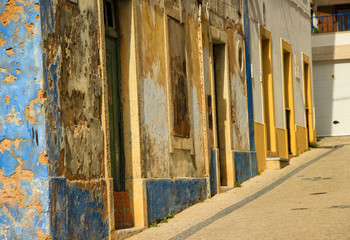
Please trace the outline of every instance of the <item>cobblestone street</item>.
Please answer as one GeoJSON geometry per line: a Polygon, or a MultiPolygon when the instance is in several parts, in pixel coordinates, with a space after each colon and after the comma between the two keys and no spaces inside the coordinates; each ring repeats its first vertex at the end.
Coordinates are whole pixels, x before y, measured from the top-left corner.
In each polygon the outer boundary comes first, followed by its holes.
{"type": "Polygon", "coordinates": [[[350,239],[350,193],[349,189],[350,175],[350,137],[335,137],[331,138],[323,138],[319,143],[319,147],[290,160],[290,165],[281,170],[265,170],[261,175],[243,183],[241,188],[236,188],[223,194],[219,194],[210,199],[185,210],[177,215],[167,223],[160,224],[156,227],[151,228],[129,239],[135,240],[140,239],[262,239],[350,239]]]}

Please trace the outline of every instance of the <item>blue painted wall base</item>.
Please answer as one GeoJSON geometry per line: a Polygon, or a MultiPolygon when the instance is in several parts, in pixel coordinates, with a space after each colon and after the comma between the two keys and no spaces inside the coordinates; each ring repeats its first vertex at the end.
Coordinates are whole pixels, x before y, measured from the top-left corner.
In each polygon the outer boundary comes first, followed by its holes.
{"type": "Polygon", "coordinates": [[[217,168],[216,161],[217,163],[216,154],[216,150],[212,149],[211,152],[210,172],[210,184],[211,196],[213,196],[218,193],[217,184],[217,168]]]}
{"type": "Polygon", "coordinates": [[[50,207],[52,227],[52,239],[94,239],[99,240],[108,238],[109,229],[107,211],[107,202],[103,200],[103,196],[107,193],[106,184],[104,180],[81,181],[68,181],[63,177],[50,178],[50,207]]]}
{"type": "Polygon", "coordinates": [[[252,177],[256,176],[257,174],[257,162],[256,153],[255,151],[253,152],[236,152],[234,153],[235,165],[235,173],[236,177],[235,181],[240,183],[245,181],[252,177]]]}
{"type": "Polygon", "coordinates": [[[206,178],[197,178],[189,179],[191,178],[185,179],[177,179],[173,180],[169,179],[150,180],[146,182],[147,202],[148,224],[168,216],[169,211],[171,211],[175,214],[192,205],[206,199],[206,178]]]}

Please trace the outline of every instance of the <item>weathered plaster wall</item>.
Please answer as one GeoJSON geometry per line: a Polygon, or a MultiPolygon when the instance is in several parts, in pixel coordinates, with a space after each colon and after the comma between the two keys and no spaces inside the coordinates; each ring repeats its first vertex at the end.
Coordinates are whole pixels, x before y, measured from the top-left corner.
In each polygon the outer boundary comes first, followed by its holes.
{"type": "Polygon", "coordinates": [[[211,149],[214,145],[213,121],[209,129],[209,120],[215,112],[208,113],[208,99],[212,92],[212,84],[213,78],[211,57],[211,27],[215,27],[230,37],[230,57],[230,80],[228,84],[232,84],[230,95],[232,102],[228,103],[234,114],[229,124],[235,127],[226,129],[234,136],[232,150],[248,152],[237,157],[241,164],[246,165],[245,170],[249,172],[249,177],[253,176],[251,165],[255,161],[255,155],[250,153],[246,83],[244,66],[240,72],[237,62],[237,39],[241,40],[244,53],[243,34],[241,23],[241,1],[202,1],[201,16],[199,10],[198,1],[182,1],[138,0],[131,3],[119,2],[118,7],[124,7],[123,11],[119,10],[119,18],[121,38],[122,103],[125,112],[124,119],[127,190],[133,199],[135,222],[142,218],[136,209],[143,212],[144,208],[139,203],[145,200],[146,196],[142,199],[142,187],[147,195],[147,206],[148,222],[165,217],[169,210],[177,212],[209,195],[209,178],[211,159],[211,149]],[[179,97],[174,100],[182,101],[187,89],[187,98],[190,127],[189,139],[181,140],[179,135],[174,134],[172,123],[174,117],[172,93],[179,97]],[[172,89],[171,74],[179,69],[171,69],[172,50],[180,52],[185,47],[185,59],[180,74],[186,73],[186,91],[177,91],[172,89]],[[183,27],[184,40],[185,44],[179,47],[179,43],[169,38],[168,16],[173,25],[179,24],[175,30],[181,32],[183,27]],[[171,201],[178,196],[184,197],[181,201],[171,201]],[[136,158],[140,149],[140,160],[136,158]],[[199,184],[195,187],[191,186],[195,183],[199,184]],[[200,16],[202,21],[198,21],[200,16]]]}
{"type": "Polygon", "coordinates": [[[245,66],[244,67],[243,30],[241,24],[236,24],[231,26],[227,26],[228,29],[226,31],[228,36],[229,58],[229,66],[231,85],[231,97],[232,119],[232,123],[233,149],[237,151],[250,151],[249,140],[249,124],[248,119],[247,96],[245,66]],[[238,62],[240,57],[242,59],[241,63],[238,62]],[[242,55],[239,57],[239,53],[242,55]]]}
{"type": "Polygon", "coordinates": [[[229,20],[233,21],[232,20],[236,23],[242,23],[242,1],[240,0],[225,0],[221,1],[213,0],[208,0],[204,1],[203,7],[208,2],[208,8],[210,16],[209,19],[210,25],[217,27],[219,29],[224,30],[226,26],[225,21],[229,20]]]}
{"type": "Polygon", "coordinates": [[[41,3],[43,61],[45,86],[47,94],[46,123],[48,154],[50,161],[50,198],[52,233],[52,237],[58,239],[72,238],[79,239],[107,239],[109,230],[107,200],[107,187],[104,178],[104,135],[102,125],[102,71],[100,55],[100,44],[99,1],[81,1],[77,4],[62,0],[56,1],[43,1],[41,3]]]}
{"type": "MultiPolygon", "coordinates": [[[[293,1],[289,0],[280,1],[274,0],[259,1],[253,0],[249,0],[249,11],[251,19],[250,23],[251,35],[251,49],[259,49],[259,29],[258,24],[265,25],[268,30],[271,31],[272,39],[272,57],[273,71],[275,110],[276,127],[285,128],[284,112],[283,105],[283,87],[281,55],[281,37],[292,45],[292,58],[293,80],[294,95],[295,115],[295,123],[300,126],[305,126],[304,96],[304,92],[302,70],[302,52],[311,57],[311,46],[310,23],[310,18],[308,10],[308,1],[298,1],[299,7],[293,1]],[[265,4],[266,12],[264,21],[263,6],[263,1],[265,4]],[[293,19],[293,24],[291,24],[290,19],[293,19]]],[[[257,122],[263,123],[263,114],[261,89],[260,74],[260,51],[252,51],[253,76],[254,112],[254,117],[257,122]]]]}
{"type": "Polygon", "coordinates": [[[204,154],[203,141],[203,130],[201,112],[201,86],[199,69],[197,8],[195,3],[191,1],[186,2],[183,7],[184,12],[182,21],[185,23],[187,52],[187,83],[189,87],[188,95],[192,137],[194,142],[194,155],[191,155],[189,150],[174,149],[174,153],[170,153],[170,135],[168,114],[167,71],[167,55],[169,50],[166,46],[167,36],[166,34],[164,13],[165,9],[162,5],[161,1],[152,0],[150,1],[141,1],[136,5],[136,9],[138,16],[136,25],[138,34],[139,60],[142,64],[140,66],[141,77],[140,88],[140,111],[142,131],[143,148],[144,176],[148,178],[193,177],[199,177],[205,175],[205,167],[203,159],[204,154]]]}
{"type": "MultiPolygon", "coordinates": [[[[227,128],[231,128],[232,143],[230,147],[233,152],[232,154],[234,159],[233,172],[229,169],[228,174],[223,171],[221,174],[225,178],[229,178],[232,173],[234,178],[230,182],[236,181],[241,182],[246,180],[256,175],[257,169],[257,161],[254,144],[254,128],[253,124],[249,125],[248,110],[248,91],[252,91],[247,89],[247,83],[245,63],[245,50],[244,37],[243,22],[243,1],[208,1],[209,15],[209,21],[211,26],[215,27],[218,31],[211,32],[212,38],[222,43],[220,39],[221,31],[225,33],[228,50],[229,82],[230,95],[228,99],[230,101],[224,104],[229,104],[231,117],[228,118],[227,128]]],[[[221,155],[221,161],[222,163],[225,155],[221,155]]],[[[232,161],[229,158],[229,163],[232,161]]]]}
{"type": "Polygon", "coordinates": [[[140,1],[140,4],[137,4],[138,17],[136,26],[138,30],[139,61],[143,64],[140,64],[140,70],[142,77],[140,84],[140,109],[143,146],[144,177],[169,177],[170,152],[169,151],[169,134],[167,114],[167,101],[165,47],[165,31],[164,26],[163,11],[160,5],[160,1],[140,1]]]}
{"type": "MultiPolygon", "coordinates": [[[[44,28],[45,34],[43,38],[45,53],[45,64],[47,69],[52,70],[58,64],[56,71],[48,77],[48,89],[58,88],[58,97],[56,105],[57,109],[52,108],[53,113],[56,109],[59,114],[60,125],[62,128],[62,138],[57,140],[60,144],[60,160],[57,167],[58,169],[54,169],[58,175],[64,174],[70,179],[84,179],[97,178],[103,176],[103,159],[104,155],[103,148],[103,134],[101,126],[102,90],[101,72],[99,54],[99,30],[98,20],[97,1],[80,2],[76,5],[66,1],[58,1],[58,4],[52,6],[52,15],[53,19],[43,19],[43,21],[54,21],[53,29],[48,29],[44,28]],[[55,83],[53,79],[56,74],[57,82],[55,83]],[[57,172],[60,168],[64,171],[57,172]]],[[[49,130],[55,132],[56,122],[52,121],[49,130]]]]}
{"type": "Polygon", "coordinates": [[[39,2],[35,0],[26,1],[2,0],[0,4],[0,126],[0,239],[46,239],[50,233],[48,168],[49,160],[47,156],[47,151],[45,131],[45,111],[46,95],[43,85],[43,74],[41,56],[42,52],[40,47],[41,33],[39,10],[39,2]]]}
{"type": "MultiPolygon", "coordinates": [[[[148,224],[158,219],[167,216],[169,210],[177,212],[193,204],[206,198],[207,184],[205,178],[206,170],[205,166],[204,147],[202,96],[202,88],[200,66],[199,42],[198,37],[198,7],[195,1],[183,1],[181,7],[178,1],[165,1],[165,7],[161,1],[149,0],[135,1],[134,7],[136,16],[135,26],[139,84],[141,147],[142,151],[141,156],[142,171],[141,176],[147,178],[145,186],[147,194],[147,204],[148,224]],[[188,90],[188,103],[190,127],[190,136],[193,141],[193,151],[175,148],[172,141],[173,135],[169,111],[171,111],[172,106],[169,102],[170,70],[168,64],[169,49],[173,48],[169,44],[167,19],[168,15],[183,23],[184,27],[185,46],[179,48],[186,48],[186,78],[188,90]],[[180,15],[180,6],[183,11],[180,15]]],[[[206,63],[209,63],[209,46],[206,46],[206,63]]],[[[209,84],[209,67],[205,73],[209,84]]]]}

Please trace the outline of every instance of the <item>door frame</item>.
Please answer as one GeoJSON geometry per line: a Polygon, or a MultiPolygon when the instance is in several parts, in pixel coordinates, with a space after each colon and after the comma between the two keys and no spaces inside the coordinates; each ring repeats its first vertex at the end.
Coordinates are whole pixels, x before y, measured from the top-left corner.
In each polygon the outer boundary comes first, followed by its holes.
{"type": "Polygon", "coordinates": [[[262,93],[262,110],[264,122],[264,128],[265,150],[265,157],[275,157],[277,151],[275,119],[274,98],[273,70],[272,53],[272,44],[271,33],[268,29],[261,25],[259,25],[260,37],[259,41],[260,43],[260,67],[261,71],[260,77],[262,93]],[[268,41],[268,51],[267,56],[264,55],[263,41],[268,41]],[[267,65],[264,64],[265,60],[269,61],[267,65]]]}
{"type": "Polygon", "coordinates": [[[311,69],[310,62],[310,57],[304,53],[302,53],[303,65],[303,78],[304,86],[305,116],[305,122],[307,130],[307,141],[309,145],[315,143],[314,127],[313,120],[313,112],[312,97],[311,72],[310,67],[311,69]],[[308,109],[308,116],[306,116],[307,112],[307,107],[308,109]],[[306,70],[305,65],[308,65],[307,69],[306,70]]]}
{"type": "Polygon", "coordinates": [[[213,121],[213,142],[217,160],[216,165],[217,169],[216,170],[218,192],[222,192],[222,186],[234,186],[235,182],[235,173],[234,158],[232,148],[232,125],[230,119],[232,115],[230,101],[231,103],[231,89],[229,73],[228,39],[226,32],[218,29],[211,25],[209,30],[213,33],[209,40],[210,48],[210,80],[212,101],[213,121]],[[218,116],[219,111],[218,108],[217,94],[214,63],[214,45],[223,45],[224,51],[223,57],[224,63],[223,83],[226,87],[223,94],[227,102],[225,108],[226,113],[225,118],[226,122],[223,129],[225,141],[224,147],[222,144],[219,140],[219,132],[218,125],[219,121],[218,116]],[[224,184],[220,180],[224,178],[224,184]],[[219,145],[222,147],[220,152],[219,145]],[[223,171],[223,165],[225,171],[223,171]],[[225,151],[221,150],[224,148],[225,151]]]}
{"type": "Polygon", "coordinates": [[[285,125],[287,137],[287,153],[289,153],[288,148],[288,144],[290,144],[291,150],[292,155],[297,155],[296,140],[295,116],[294,99],[293,81],[292,54],[292,47],[290,43],[283,39],[281,39],[281,48],[282,70],[282,76],[283,82],[282,80],[283,92],[283,99],[284,105],[283,103],[284,108],[283,113],[285,121],[285,125]],[[285,52],[289,54],[289,62],[288,71],[289,69],[288,79],[285,79],[285,75],[284,71],[285,69],[284,60],[284,56],[285,52]],[[286,98],[288,98],[290,115],[289,123],[290,135],[288,139],[288,131],[286,111],[286,98]],[[287,87],[287,91],[286,90],[286,86],[287,87]],[[287,95],[286,97],[286,91],[287,95]],[[286,85],[287,82],[287,86],[286,85]]]}

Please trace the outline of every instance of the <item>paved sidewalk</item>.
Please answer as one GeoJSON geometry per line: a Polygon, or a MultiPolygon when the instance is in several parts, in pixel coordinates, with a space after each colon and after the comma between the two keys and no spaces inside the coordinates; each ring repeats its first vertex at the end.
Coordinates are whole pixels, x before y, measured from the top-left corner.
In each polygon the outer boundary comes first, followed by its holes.
{"type": "Polygon", "coordinates": [[[266,170],[260,175],[243,183],[241,188],[236,188],[195,205],[178,214],[167,223],[159,224],[159,227],[151,228],[129,239],[135,240],[140,239],[245,239],[350,239],[350,137],[336,137],[334,138],[324,138],[319,143],[321,148],[313,149],[291,160],[290,165],[281,170],[266,170]]]}

